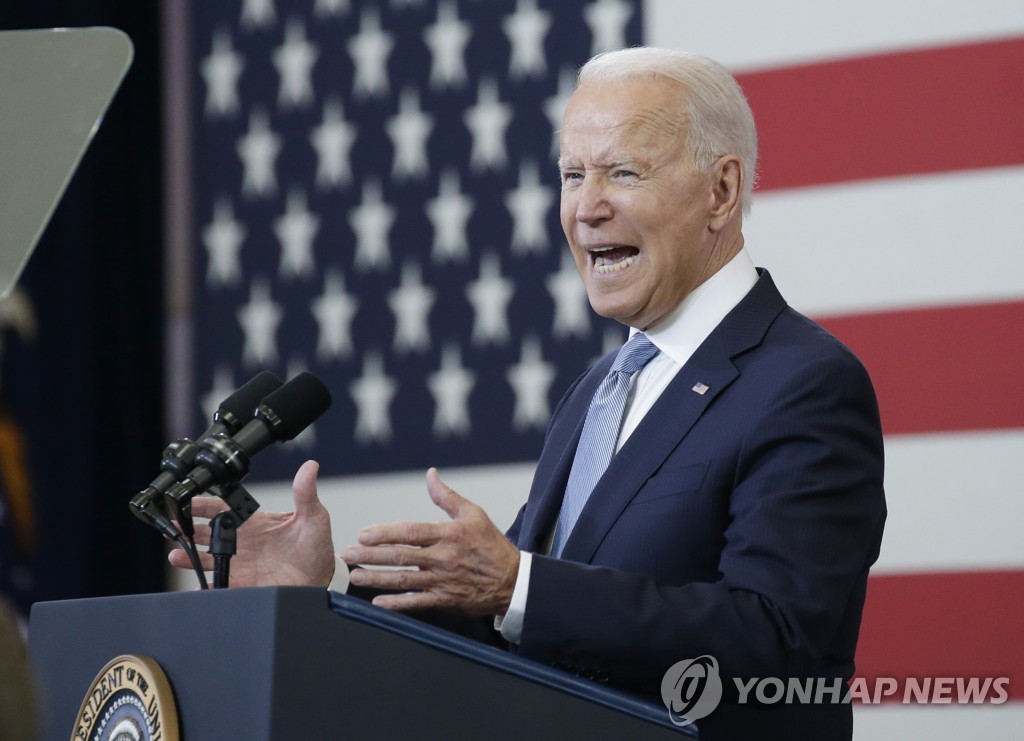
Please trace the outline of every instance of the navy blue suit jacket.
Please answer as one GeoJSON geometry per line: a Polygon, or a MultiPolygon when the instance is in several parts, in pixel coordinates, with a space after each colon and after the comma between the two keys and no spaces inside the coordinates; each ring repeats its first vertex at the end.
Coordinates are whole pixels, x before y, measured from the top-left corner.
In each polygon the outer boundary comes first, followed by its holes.
{"type": "MultiPolygon", "coordinates": [[[[757,282],[691,357],[613,459],[585,507],[559,560],[535,554],[519,654],[656,697],[665,671],[679,660],[710,654],[718,660],[728,694],[732,677],[851,676],[869,566],[878,556],[885,515],[882,436],[874,392],[866,371],[853,354],[821,327],[788,307],[765,270],[757,282]],[[699,383],[709,387],[702,395],[692,389],[699,383]]],[[[520,548],[536,553],[555,522],[589,402],[615,357],[612,352],[578,380],[560,401],[551,421],[528,500],[508,534],[520,548]]]]}
{"type": "MultiPolygon", "coordinates": [[[[875,396],[867,373],[854,355],[821,327],[788,307],[765,270],[755,285],[693,354],[614,458],[589,499],[559,560],[537,554],[554,526],[590,400],[615,359],[612,352],[574,383],[553,413],[528,500],[507,535],[518,547],[534,553],[519,654],[658,700],[665,670],[681,660],[709,654],[718,659],[726,702],[700,723],[701,739],[849,739],[853,733],[850,705],[801,708],[783,704],[759,708],[735,705],[734,677],[851,677],[868,571],[878,555],[885,516],[882,437],[875,396]],[[699,383],[709,387],[703,395],[691,390],[699,383]]],[[[424,619],[491,643],[497,638],[490,623],[431,612],[424,619]]]]}

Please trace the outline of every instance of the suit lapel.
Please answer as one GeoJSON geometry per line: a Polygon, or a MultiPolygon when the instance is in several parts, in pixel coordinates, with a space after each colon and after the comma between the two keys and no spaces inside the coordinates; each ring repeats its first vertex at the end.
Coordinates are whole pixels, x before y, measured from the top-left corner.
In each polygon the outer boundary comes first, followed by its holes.
{"type": "MultiPolygon", "coordinates": [[[[564,548],[562,558],[589,563],[602,541],[636,493],[679,444],[717,397],[738,377],[739,373],[732,359],[760,343],[772,322],[785,307],[785,303],[767,272],[763,271],[759,280],[744,299],[726,317],[681,369],[610,464],[591,495],[564,548]],[[708,387],[702,394],[692,389],[698,384],[708,387]]],[[[587,407],[602,374],[587,395],[573,437],[559,461],[557,481],[550,481],[533,529],[533,539],[537,539],[540,522],[550,524],[557,514],[587,407]]]]}

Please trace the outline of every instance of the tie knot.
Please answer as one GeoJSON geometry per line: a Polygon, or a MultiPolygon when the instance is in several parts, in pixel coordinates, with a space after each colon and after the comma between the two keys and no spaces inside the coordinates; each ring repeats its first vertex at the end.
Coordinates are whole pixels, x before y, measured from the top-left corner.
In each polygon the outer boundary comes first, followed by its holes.
{"type": "Polygon", "coordinates": [[[641,332],[636,332],[620,350],[613,364],[611,372],[623,372],[631,375],[645,366],[658,352],[658,348],[641,332]]]}

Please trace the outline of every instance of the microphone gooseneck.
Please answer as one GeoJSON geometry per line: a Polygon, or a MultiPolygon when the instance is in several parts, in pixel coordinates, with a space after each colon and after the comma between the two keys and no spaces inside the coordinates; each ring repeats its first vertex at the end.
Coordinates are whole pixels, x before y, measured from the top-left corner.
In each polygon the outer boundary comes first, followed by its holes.
{"type": "Polygon", "coordinates": [[[331,395],[321,380],[310,372],[300,374],[269,395],[257,406],[254,418],[232,436],[221,434],[210,436],[202,442],[195,458],[195,466],[186,478],[171,486],[167,492],[167,497],[179,510],[193,497],[215,485],[228,486],[238,483],[249,471],[252,456],[274,443],[291,440],[327,410],[331,403],[331,395]]]}
{"type": "Polygon", "coordinates": [[[161,474],[131,500],[129,506],[132,512],[143,521],[155,526],[168,536],[167,527],[173,528],[163,507],[163,498],[169,488],[187,476],[193,468],[203,440],[219,434],[233,434],[242,428],[251,417],[262,399],[282,386],[282,381],[272,372],[262,371],[222,401],[214,415],[214,423],[198,437],[200,444],[188,438],[180,438],[170,443],[164,451],[161,463],[161,474]]]}

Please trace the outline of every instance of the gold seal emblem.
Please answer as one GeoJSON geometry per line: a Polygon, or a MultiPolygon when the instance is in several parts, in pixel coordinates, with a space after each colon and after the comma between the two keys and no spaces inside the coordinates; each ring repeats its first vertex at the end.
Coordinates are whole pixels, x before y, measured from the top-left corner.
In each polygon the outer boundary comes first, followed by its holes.
{"type": "Polygon", "coordinates": [[[146,656],[122,655],[112,660],[98,673],[83,700],[75,722],[71,741],[180,741],[177,711],[171,686],[163,670],[155,660],[146,656]]]}

